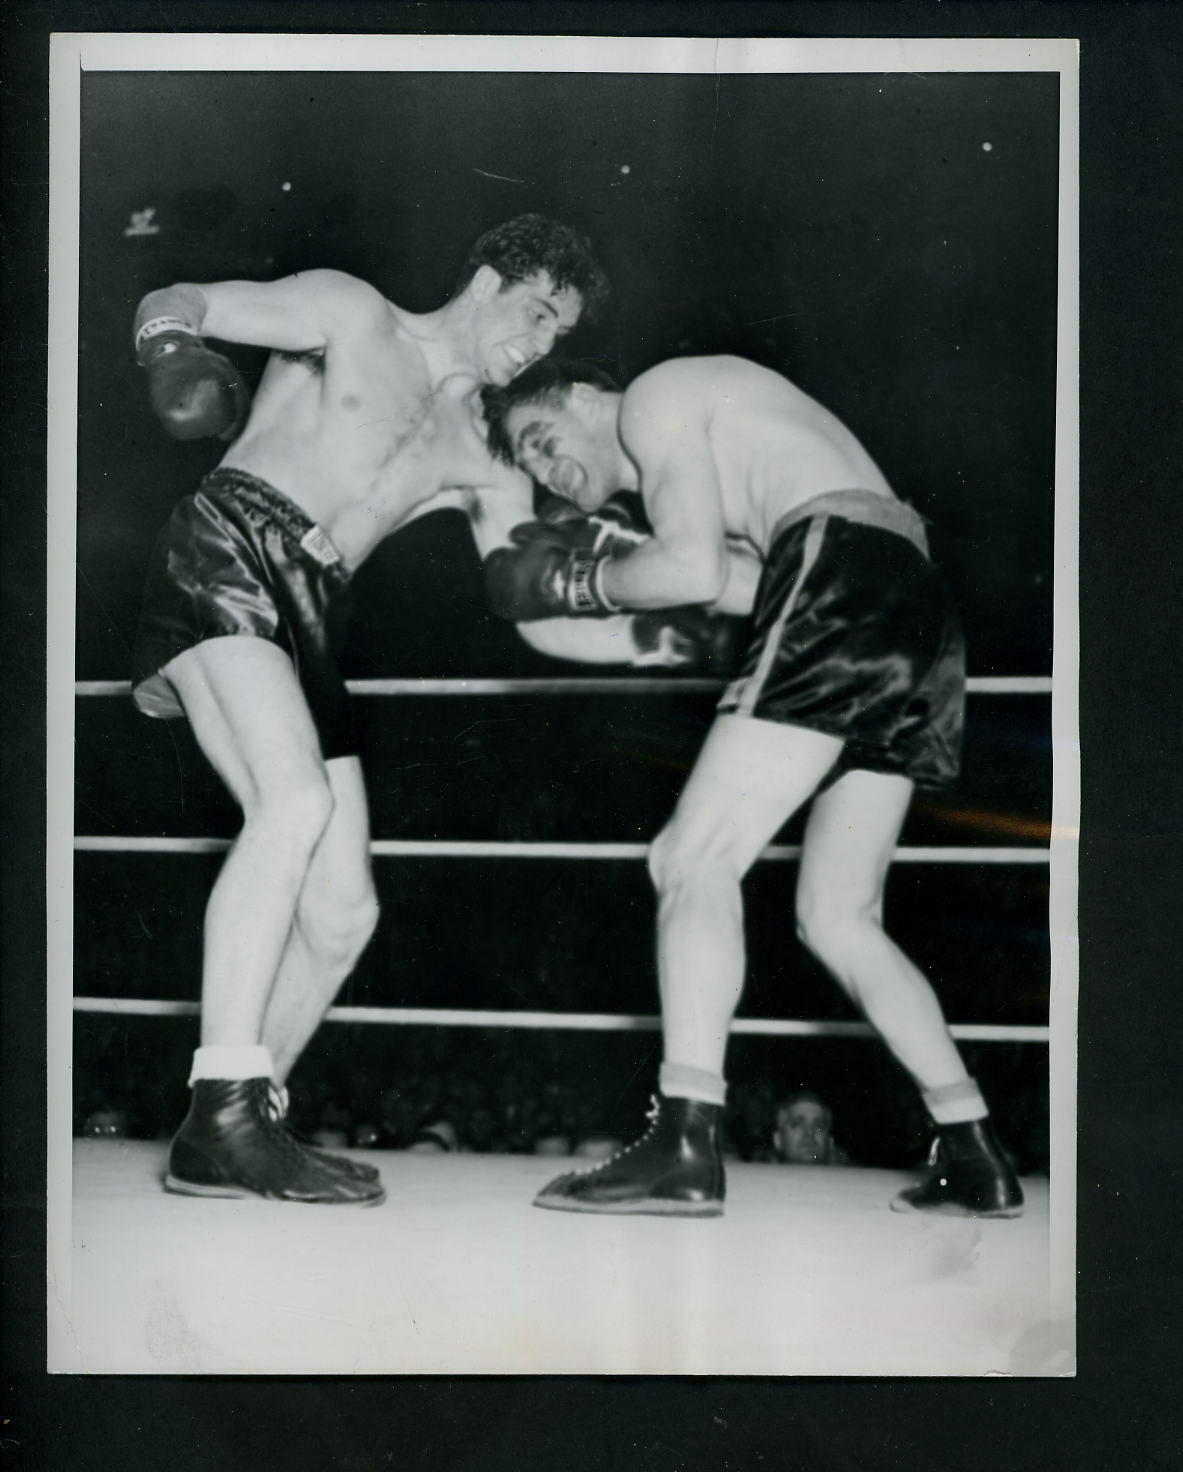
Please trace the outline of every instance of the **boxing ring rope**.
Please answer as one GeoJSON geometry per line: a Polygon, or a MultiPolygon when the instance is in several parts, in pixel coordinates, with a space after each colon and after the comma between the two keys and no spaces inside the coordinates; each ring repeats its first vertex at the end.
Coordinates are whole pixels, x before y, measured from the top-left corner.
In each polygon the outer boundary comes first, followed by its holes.
{"type": "MultiPolygon", "coordinates": [[[[643,860],[650,848],[646,843],[598,843],[465,840],[370,840],[370,853],[376,856],[601,860],[643,860]]],[[[1049,860],[1048,849],[1031,848],[965,847],[917,847],[899,847],[892,862],[951,863],[1046,864],[1049,860]]],[[[73,841],[76,852],[140,852],[208,854],[226,851],[233,840],[218,838],[79,836],[73,841]]],[[[760,857],[767,861],[792,861],[800,856],[800,845],[771,846],[760,857]]]]}
{"type": "MultiPolygon", "coordinates": [[[[437,1025],[538,1030],[652,1032],[660,1031],[661,1019],[654,1015],[554,1013],[535,1011],[504,1011],[467,1009],[396,1008],[343,1006],[330,1008],[324,1020],[331,1022],[391,1025],[437,1025]]],[[[846,1037],[870,1038],[876,1036],[870,1025],[862,1022],[833,1022],[792,1019],[735,1018],[730,1033],[757,1036],[846,1037]]],[[[73,1005],[75,1012],[144,1016],[198,1016],[201,1005],[196,1002],[90,997],[77,997],[73,1005]]],[[[948,1030],[961,1041],[995,1041],[1048,1042],[1049,1030],[1046,1026],[1031,1025],[951,1024],[948,1030]]]]}
{"type": "MultiPolygon", "coordinates": [[[[721,690],[725,682],[718,679],[686,677],[618,677],[477,679],[449,678],[379,679],[346,680],[347,691],[357,696],[469,696],[519,694],[614,694],[709,693],[721,690]]],[[[971,677],[966,686],[968,693],[993,694],[1051,694],[1052,678],[1043,676],[971,677]]],[[[88,697],[130,695],[131,683],[125,680],[75,681],[75,695],[88,697]]]]}
{"type": "MultiPolygon", "coordinates": [[[[716,678],[664,677],[488,678],[349,679],[347,689],[354,696],[498,696],[510,694],[603,695],[692,694],[718,692],[725,682],[716,678]]],[[[649,1015],[418,1008],[333,1006],[323,1020],[349,1024],[462,1026],[467,1027],[596,1031],[660,1031],[661,1018],[649,1015]]],[[[648,843],[604,843],[371,839],[370,850],[374,857],[484,858],[638,861],[648,857],[648,843]]],[[[892,862],[923,863],[1033,865],[1050,863],[1050,849],[1035,847],[904,846],[898,849],[892,862]]],[[[233,840],[219,838],[135,837],[77,835],[73,844],[75,852],[211,854],[227,851],[233,840]]],[[[871,1038],[876,1035],[868,1023],[793,1019],[735,1018],[730,1029],[734,1035],[871,1038]]],[[[73,998],[73,1012],[129,1016],[190,1017],[200,1014],[199,1002],[81,996],[73,998]]],[[[1048,1043],[1051,1030],[1045,1025],[951,1024],[948,1029],[958,1041],[1048,1043]]],[[[971,677],[967,682],[968,693],[1021,695],[1051,694],[1052,678],[1040,676],[971,677]]],[[[125,680],[75,681],[76,697],[129,697],[132,683],[125,680]]],[[[771,845],[762,852],[761,861],[786,862],[800,858],[800,845],[771,845]]]]}

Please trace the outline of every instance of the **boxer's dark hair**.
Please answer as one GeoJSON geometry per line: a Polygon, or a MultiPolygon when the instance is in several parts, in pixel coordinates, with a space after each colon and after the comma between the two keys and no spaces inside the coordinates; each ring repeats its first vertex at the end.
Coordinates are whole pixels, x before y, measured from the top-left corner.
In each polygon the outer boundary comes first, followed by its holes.
{"type": "Polygon", "coordinates": [[[481,235],[474,244],[461,271],[456,288],[457,294],[469,283],[481,265],[488,264],[500,274],[506,286],[545,272],[557,291],[569,288],[578,292],[582,302],[582,319],[594,322],[607,298],[609,289],[606,276],[594,257],[587,237],[571,228],[545,216],[529,213],[512,218],[481,235]]]}
{"type": "Polygon", "coordinates": [[[603,392],[620,393],[620,386],[611,375],[590,361],[547,357],[536,361],[503,387],[486,386],[481,393],[489,449],[495,458],[508,465],[515,463],[512,443],[506,425],[509,412],[520,404],[547,404],[556,409],[562,408],[571,389],[577,383],[587,384],[603,392]]]}

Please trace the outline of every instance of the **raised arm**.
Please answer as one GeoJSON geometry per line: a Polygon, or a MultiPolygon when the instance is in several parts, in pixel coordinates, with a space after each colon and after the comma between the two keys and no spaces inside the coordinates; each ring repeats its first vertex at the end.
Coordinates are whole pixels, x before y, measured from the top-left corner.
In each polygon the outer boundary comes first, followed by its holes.
{"type": "Polygon", "coordinates": [[[203,336],[291,351],[311,351],[325,348],[338,332],[355,330],[387,310],[384,300],[373,288],[338,271],[317,270],[271,282],[179,283],[148,294],[139,305],[135,319],[135,349],[137,360],[148,372],[150,404],[168,433],[178,439],[207,438],[233,439],[246,421],[250,396],[234,363],[206,346],[203,336]]]}
{"type": "Polygon", "coordinates": [[[140,303],[135,317],[136,349],[170,330],[292,352],[311,351],[324,348],[336,333],[356,327],[360,322],[384,312],[385,301],[373,287],[340,271],[317,269],[268,282],[230,281],[200,284],[180,283],[149,293],[140,303]]]}

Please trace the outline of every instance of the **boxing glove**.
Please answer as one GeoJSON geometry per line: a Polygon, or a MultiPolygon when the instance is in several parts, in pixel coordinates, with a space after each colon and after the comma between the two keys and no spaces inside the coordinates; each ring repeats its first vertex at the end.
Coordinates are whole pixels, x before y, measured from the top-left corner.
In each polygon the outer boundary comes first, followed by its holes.
{"type": "Polygon", "coordinates": [[[490,606],[497,616],[517,623],[557,617],[605,617],[619,610],[603,592],[602,576],[607,557],[594,555],[584,548],[568,546],[555,538],[554,530],[534,522],[514,529],[515,547],[495,549],[484,561],[484,583],[490,606]]]}
{"type": "Polygon", "coordinates": [[[633,615],[632,631],[638,652],[630,662],[635,667],[650,667],[696,671],[724,677],[730,674],[738,652],[739,631],[743,620],[727,615],[713,614],[697,604],[681,607],[640,612],[633,615]]]}
{"type": "Polygon", "coordinates": [[[250,395],[236,367],[228,358],[207,348],[200,337],[177,325],[142,339],[135,356],[148,375],[150,406],[172,438],[186,440],[215,437],[225,441],[235,438],[248,418],[250,395]]]}
{"type": "Polygon", "coordinates": [[[556,496],[548,496],[541,504],[536,522],[522,524],[512,535],[519,546],[535,540],[545,540],[549,534],[555,545],[602,555],[624,555],[649,537],[649,532],[641,528],[622,499],[614,497],[591,515],[586,515],[570,503],[556,496]]]}

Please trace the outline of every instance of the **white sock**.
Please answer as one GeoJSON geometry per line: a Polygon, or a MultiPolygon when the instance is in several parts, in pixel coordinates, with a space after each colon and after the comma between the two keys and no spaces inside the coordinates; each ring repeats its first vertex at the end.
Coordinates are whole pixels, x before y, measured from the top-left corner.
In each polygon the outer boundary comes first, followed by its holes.
{"type": "Polygon", "coordinates": [[[976,1082],[971,1077],[958,1082],[922,1092],[924,1102],[935,1123],[941,1125],[969,1122],[981,1119],[988,1115],[988,1108],[976,1082]]]}
{"type": "Polygon", "coordinates": [[[260,1045],[215,1045],[198,1047],[195,1051],[189,1081],[190,1086],[199,1080],[242,1081],[261,1077],[271,1080],[273,1073],[273,1065],[269,1049],[260,1045]]]}
{"type": "Polygon", "coordinates": [[[665,1097],[678,1097],[721,1106],[726,1102],[726,1082],[722,1075],[692,1066],[666,1062],[661,1065],[659,1076],[659,1090],[665,1097]]]}

